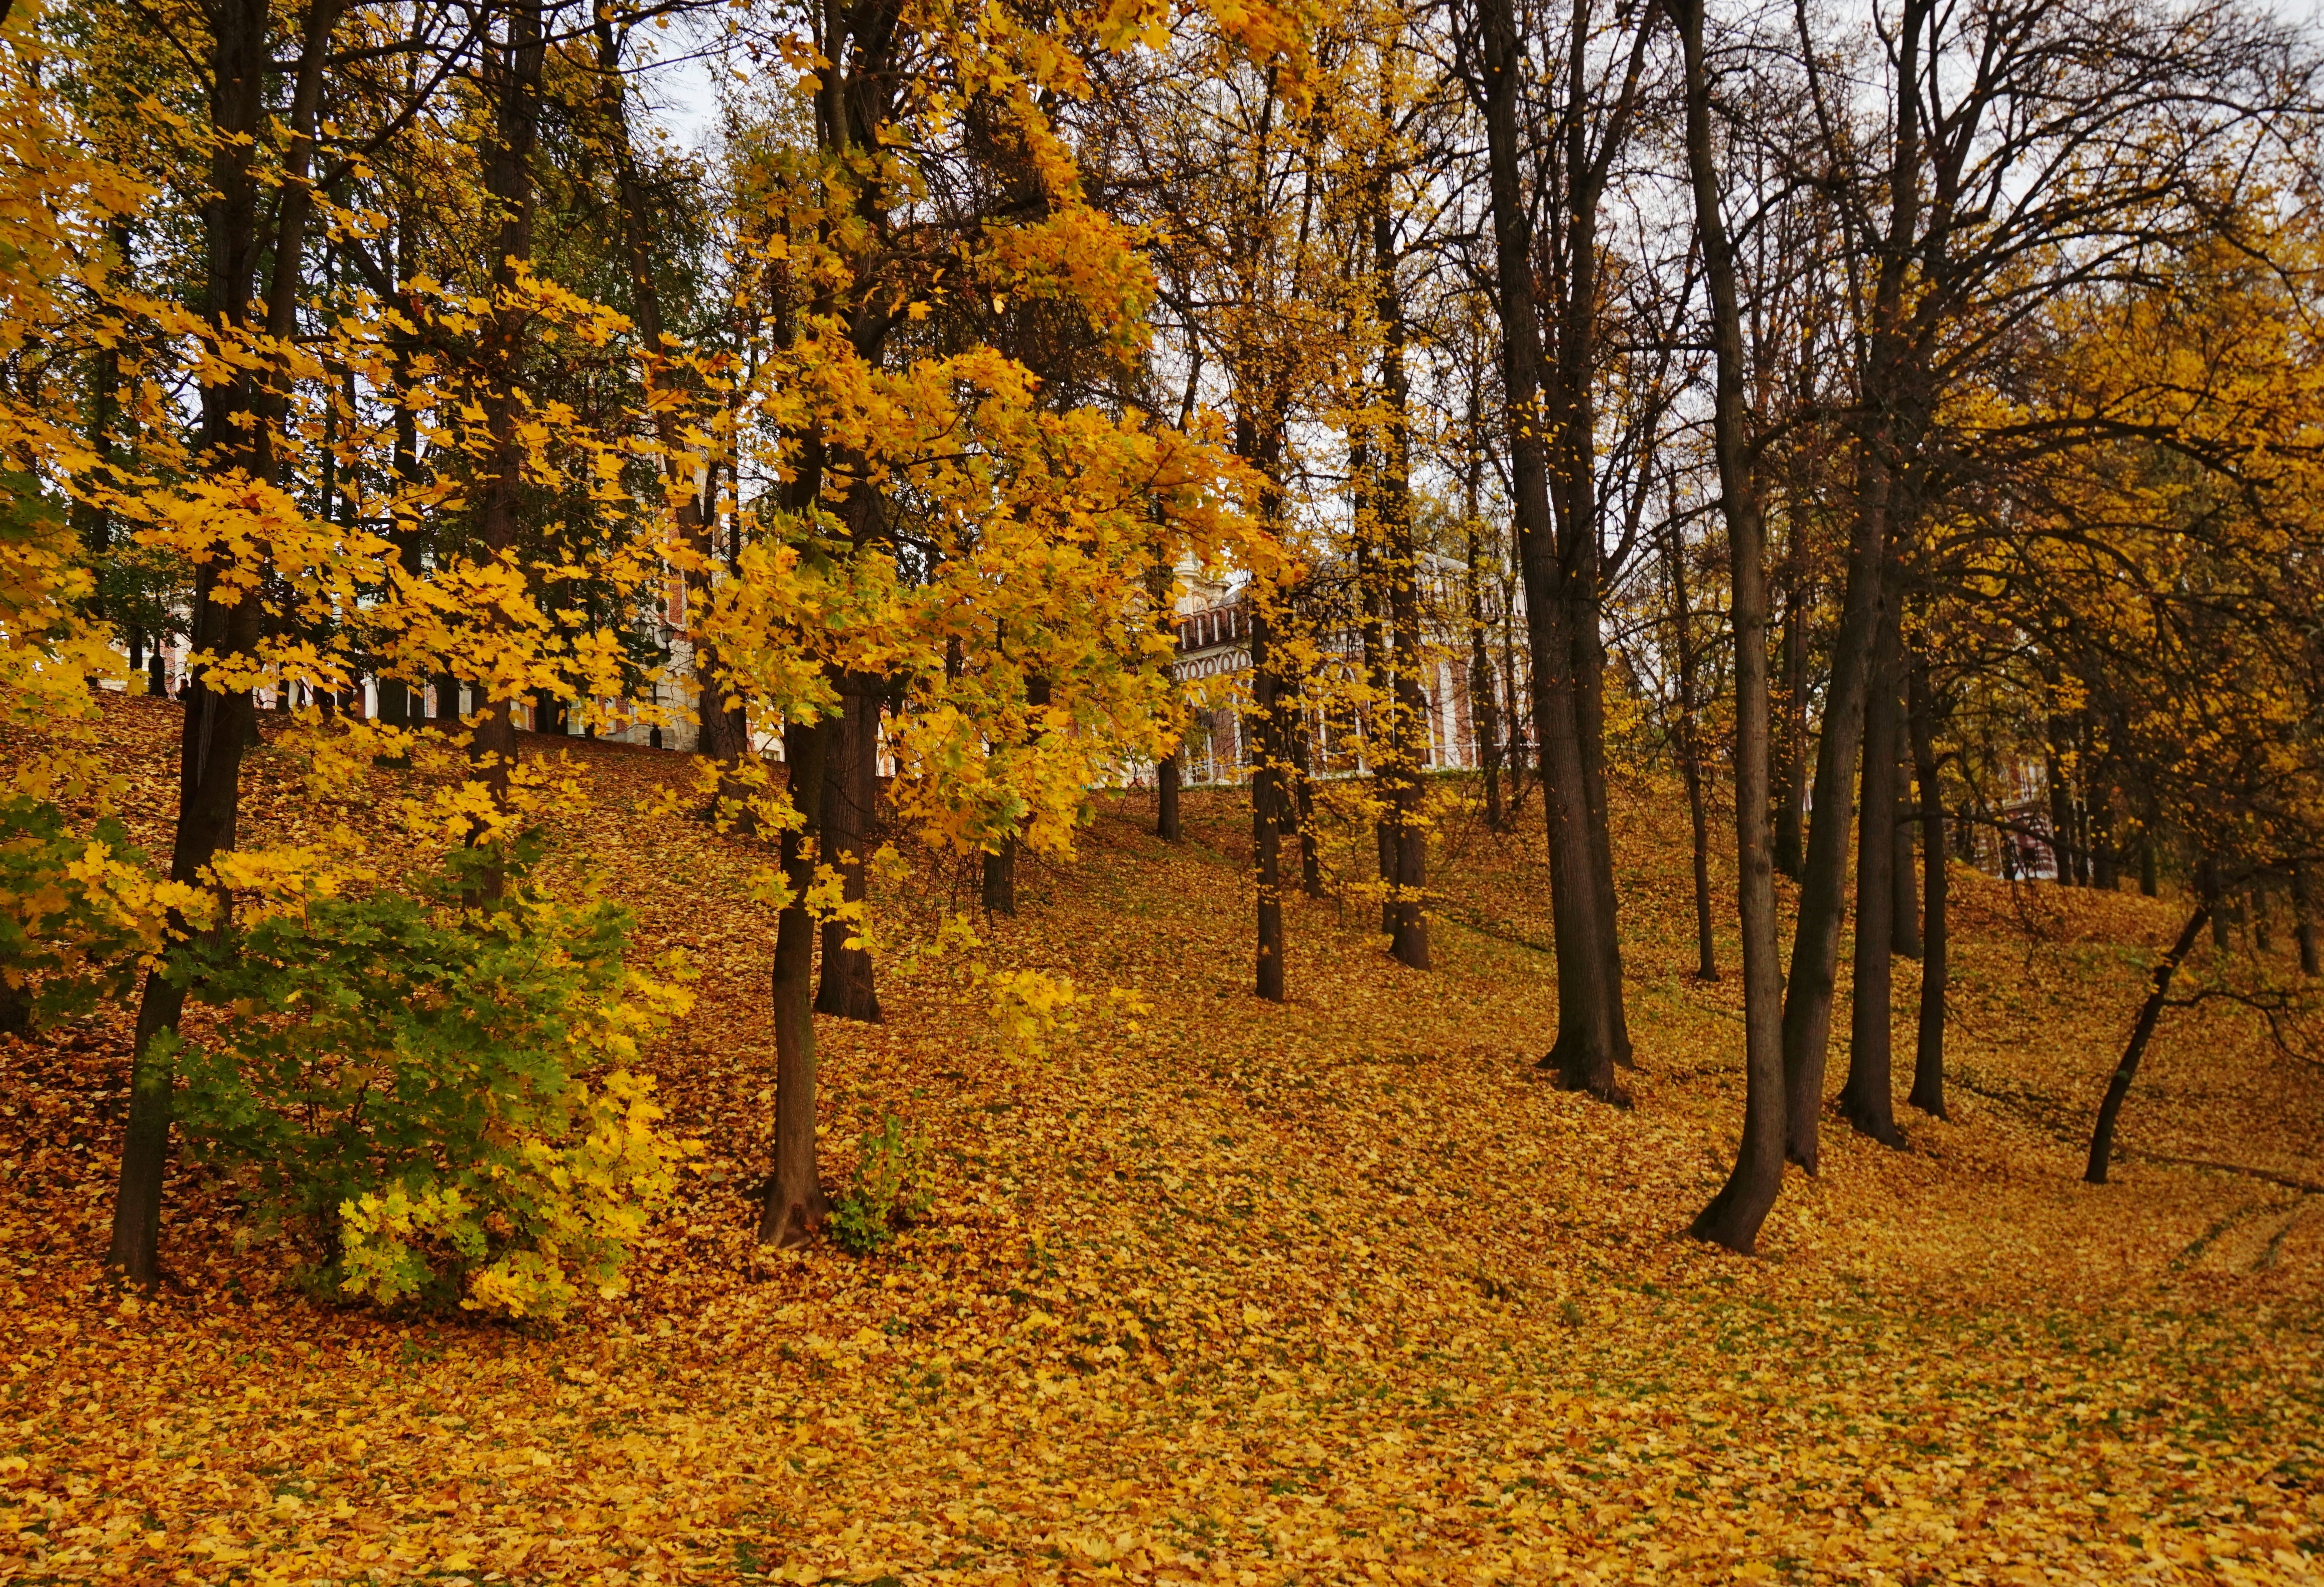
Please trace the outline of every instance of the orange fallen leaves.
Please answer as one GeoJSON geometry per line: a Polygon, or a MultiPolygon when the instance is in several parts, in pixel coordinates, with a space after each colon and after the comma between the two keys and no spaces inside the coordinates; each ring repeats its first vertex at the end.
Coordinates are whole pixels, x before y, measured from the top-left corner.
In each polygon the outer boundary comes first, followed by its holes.
{"type": "MultiPolygon", "coordinates": [[[[1107,799],[1070,865],[1023,861],[1019,920],[978,923],[991,965],[1137,990],[1153,1007],[1134,1023],[1093,1001],[1080,1029],[1004,1057],[983,991],[936,961],[882,984],[886,1026],[823,1025],[827,1182],[844,1181],[846,1143],[888,1112],[929,1128],[939,1180],[934,1215],[877,1259],[761,1253],[749,1238],[772,1062],[763,1001],[771,920],[745,893],[752,857],[658,804],[680,757],[572,743],[595,806],[566,814],[566,859],[638,909],[643,949],[685,946],[703,969],[696,1012],[649,1061],[703,1158],[633,1268],[634,1290],[555,1332],[339,1311],[279,1287],[280,1253],[242,1235],[226,1186],[173,1185],[163,1292],[141,1305],[97,1282],[125,1061],[118,1020],[0,1047],[0,1573],[20,1581],[802,1582],[2307,1582],[2324,1523],[2316,1300],[2324,1236],[2303,1194],[2253,1178],[2133,1161],[2112,1187],[2077,1184],[2079,1140],[2140,978],[2125,941],[2158,933],[2163,910],[2133,899],[2042,893],[2048,940],[2030,945],[2000,884],[1960,881],[1956,1122],[1917,1124],[1909,1157],[1832,1133],[1822,1178],[1794,1177],[1751,1263],[1679,1237],[1720,1175],[1740,1101],[1733,983],[1696,986],[1676,807],[1646,781],[1617,790],[1639,1106],[1622,1114],[1554,1090],[1529,1066],[1554,1026],[1537,845],[1445,823],[1438,972],[1398,970],[1367,931],[1369,908],[1294,903],[1289,1005],[1250,1000],[1236,798],[1190,793],[1185,848],[1153,842],[1139,801],[1107,799]]],[[[2291,1172],[2316,1158],[2317,1095],[2228,1016],[2202,1010],[2164,1029],[2125,1125],[2133,1149],[2291,1172]]],[[[136,790],[162,787],[165,706],[128,701],[109,708],[106,745],[136,790]]],[[[892,919],[933,909],[951,863],[923,860],[886,901],[892,919]]],[[[297,768],[257,760],[254,822],[296,808],[297,768]]]]}

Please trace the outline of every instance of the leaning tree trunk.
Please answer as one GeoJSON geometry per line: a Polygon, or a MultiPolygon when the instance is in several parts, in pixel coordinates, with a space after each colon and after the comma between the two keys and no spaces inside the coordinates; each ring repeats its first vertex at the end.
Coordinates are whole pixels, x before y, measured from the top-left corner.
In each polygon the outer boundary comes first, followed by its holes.
{"type": "Polygon", "coordinates": [[[834,734],[834,720],[827,715],[810,724],[787,724],[784,739],[789,795],[801,824],[781,835],[779,853],[787,899],[779,915],[770,989],[770,1006],[777,1046],[772,1170],[764,1185],[758,1231],[760,1242],[791,1248],[809,1242],[830,1207],[819,1178],[816,1158],[816,1057],[812,1004],[816,923],[806,900],[814,882],[829,743],[834,734]]]}
{"type": "MultiPolygon", "coordinates": [[[[873,832],[877,789],[881,679],[872,674],[850,671],[840,676],[841,713],[833,722],[833,742],[827,754],[822,810],[824,863],[835,868],[842,878],[844,902],[861,905],[867,899],[867,857],[873,832]]],[[[864,1022],[881,1021],[872,954],[865,946],[849,945],[862,928],[838,918],[823,923],[820,976],[815,1011],[864,1022]]]]}
{"type": "Polygon", "coordinates": [[[2106,1184],[2119,1112],[2167,1001],[2170,984],[2213,912],[2213,901],[2207,896],[2190,915],[2176,941],[2153,969],[2150,994],[2142,1007],[2128,1042],[2108,1085],[2095,1124],[2085,1172],[2086,1183],[2106,1184]]]}
{"type": "MultiPolygon", "coordinates": [[[[1880,586],[1887,525],[1887,472],[1882,461],[1868,456],[1864,466],[1875,476],[1865,484],[1851,553],[1817,754],[1812,800],[1784,1016],[1787,1154],[1812,1172],[1816,1169],[1826,1055],[1835,986],[1851,811],[1850,789],[1864,724],[1868,666],[1880,622],[1880,586]]],[[[1877,935],[1887,940],[1886,913],[1877,935]]]]}
{"type": "Polygon", "coordinates": [[[1866,715],[1858,818],[1857,909],[1853,962],[1849,1072],[1840,1095],[1841,1112],[1858,1131],[1893,1149],[1905,1144],[1893,1117],[1892,968],[1898,750],[1900,617],[1892,596],[1881,622],[1866,715]]]}
{"type": "MultiPolygon", "coordinates": [[[[1878,250],[1862,381],[1857,512],[1817,753],[1812,803],[1784,1016],[1788,1150],[1794,1160],[1815,1171],[1848,847],[1849,788],[1864,726],[1868,661],[1877,639],[1895,499],[1904,463],[1917,450],[1923,430],[1920,358],[1908,336],[1909,285],[1917,268],[1923,155],[1920,53],[1923,31],[1932,25],[1932,0],[1906,0],[1895,37],[1896,62],[1888,191],[1890,206],[1878,250]]],[[[1885,942],[1892,927],[1885,914],[1875,927],[1885,942]]]]}
{"type": "Polygon", "coordinates": [[[1748,1255],[1780,1191],[1785,1163],[1787,1103],[1781,1028],[1782,985],[1776,931],[1770,798],[1771,722],[1767,648],[1768,604],[1764,524],[1748,443],[1744,384],[1745,356],[1733,254],[1720,207],[1720,178],[1713,146],[1703,45],[1703,0],[1672,0],[1683,57],[1685,140],[1698,235],[1711,304],[1715,375],[1712,431],[1730,554],[1731,612],[1736,655],[1735,802],[1746,1046],[1746,1098],[1741,1144],[1729,1178],[1692,1224],[1692,1234],[1748,1255]]]}
{"type": "MultiPolygon", "coordinates": [[[[209,115],[217,134],[203,219],[206,246],[205,320],[231,334],[249,328],[249,305],[261,253],[254,151],[266,126],[269,7],[254,0],[230,0],[207,13],[212,25],[209,115]]],[[[128,1282],[147,1289],[158,1283],[160,1218],[174,1104],[175,1069],[163,1034],[175,1031],[188,994],[183,983],[151,971],[143,980],[132,1049],[131,1095],[106,1265],[128,1282]]],[[[256,734],[254,697],[248,688],[217,687],[208,666],[195,666],[181,690],[179,807],[170,866],[172,881],[199,887],[214,857],[235,844],[242,759],[256,734]]],[[[272,271],[263,329],[280,345],[293,336],[309,196],[304,179],[313,150],[327,42],[340,8],[336,0],[314,0],[304,18],[290,110],[285,178],[276,208],[272,271]]],[[[215,475],[274,479],[273,438],[288,403],[282,394],[244,370],[202,388],[202,466],[215,475]]],[[[197,567],[192,601],[189,657],[208,656],[237,667],[254,655],[263,634],[260,600],[220,595],[222,576],[239,571],[223,555],[197,567]]],[[[188,924],[172,910],[170,927],[182,934],[188,924]]]]}
{"type": "Polygon", "coordinates": [[[1939,763],[1934,746],[1932,710],[1924,673],[1916,664],[1908,668],[1909,704],[1907,717],[1919,792],[1919,808],[1924,875],[1923,896],[1923,968],[1914,1080],[1908,1103],[1936,1118],[1947,1118],[1944,1090],[1944,1046],[1949,957],[1948,903],[1949,892],[1948,856],[1939,763]]]}

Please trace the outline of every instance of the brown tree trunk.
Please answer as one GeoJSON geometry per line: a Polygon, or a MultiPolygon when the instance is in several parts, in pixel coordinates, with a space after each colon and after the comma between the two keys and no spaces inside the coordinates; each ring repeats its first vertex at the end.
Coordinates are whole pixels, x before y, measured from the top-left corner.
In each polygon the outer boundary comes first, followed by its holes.
{"type": "Polygon", "coordinates": [[[1286,726],[1290,738],[1290,778],[1296,795],[1286,815],[1296,835],[1299,847],[1302,889],[1308,898],[1321,900],[1329,896],[1323,879],[1320,842],[1314,817],[1310,741],[1305,724],[1295,722],[1286,726]]]}
{"type": "Polygon", "coordinates": [[[1286,998],[1285,935],[1281,904],[1280,818],[1277,807],[1277,681],[1269,643],[1271,624],[1252,597],[1250,602],[1250,644],[1252,667],[1253,714],[1248,734],[1251,746],[1251,791],[1256,887],[1255,995],[1280,1004],[1286,998]]]}
{"type": "Polygon", "coordinates": [[[1012,835],[1001,840],[998,848],[984,851],[982,859],[980,900],[986,912],[1014,917],[1016,913],[1015,875],[1018,844],[1016,837],[1012,835]]]}
{"type": "MultiPolygon", "coordinates": [[[[600,100],[611,147],[632,309],[650,381],[659,382],[664,374],[665,323],[650,245],[659,224],[636,163],[621,63],[622,42],[610,9],[600,9],[595,23],[600,100]]],[[[691,665],[696,688],[698,752],[725,765],[738,764],[749,752],[747,724],[740,701],[731,704],[717,652],[704,626],[711,609],[716,559],[717,466],[712,459],[698,495],[690,478],[678,511],[678,532],[697,566],[681,575],[681,620],[692,641],[691,665]]],[[[687,467],[675,411],[658,406],[652,413],[666,480],[679,484],[687,467]]]]}
{"type": "MultiPolygon", "coordinates": [[[[1868,659],[1876,643],[1880,617],[1879,586],[1886,537],[1886,482],[1885,466],[1868,457],[1865,466],[1878,476],[1865,485],[1851,553],[1821,731],[1818,737],[1814,791],[1785,1001],[1784,1023],[1788,1155],[1812,1173],[1818,1162],[1818,1125],[1823,1103],[1823,1078],[1838,959],[1852,802],[1849,796],[1865,717],[1868,659]]],[[[1885,912],[1879,937],[1886,941],[1885,912]]]]}
{"type": "Polygon", "coordinates": [[[1901,751],[1891,780],[1897,805],[1890,821],[1895,852],[1892,865],[1892,953],[1898,957],[1916,960],[1923,957],[1922,909],[1914,859],[1914,830],[1909,732],[1904,728],[1904,708],[1897,706],[1898,726],[1895,734],[1901,751]]]}
{"type": "MultiPolygon", "coordinates": [[[[847,671],[840,676],[841,713],[833,722],[823,793],[823,853],[842,876],[844,901],[859,904],[866,899],[866,861],[874,830],[882,679],[872,674],[847,671]]],[[[867,947],[847,946],[859,928],[837,919],[823,922],[820,977],[815,1011],[868,1023],[881,1021],[872,957],[867,947]]]]}
{"type": "Polygon", "coordinates": [[[1708,835],[1700,728],[1695,692],[1698,675],[1690,600],[1685,578],[1684,550],[1674,520],[1665,551],[1670,576],[1678,678],[1675,724],[1676,751],[1689,806],[1698,955],[1698,980],[1718,981],[1710,889],[1708,835]]]}
{"type": "Polygon", "coordinates": [[[1775,802],[1774,862],[1776,871],[1796,881],[1802,877],[1804,865],[1803,831],[1805,819],[1807,717],[1805,707],[1809,659],[1809,616],[1804,573],[1799,566],[1803,555],[1803,525],[1793,523],[1785,565],[1785,602],[1782,631],[1783,683],[1780,697],[1781,731],[1775,739],[1775,802]]]}
{"type": "Polygon", "coordinates": [[[1175,750],[1161,761],[1157,769],[1157,810],[1156,834],[1163,841],[1172,843],[1184,841],[1181,810],[1181,789],[1182,774],[1180,752],[1175,750]]]}
{"type": "Polygon", "coordinates": [[[1495,690],[1495,673],[1488,652],[1479,570],[1479,538],[1472,527],[1467,540],[1469,623],[1471,631],[1471,654],[1469,660],[1469,690],[1471,723],[1482,770],[1485,821],[1489,831],[1508,831],[1510,822],[1503,799],[1501,781],[1502,743],[1499,706],[1495,690]]]}
{"type": "MultiPolygon", "coordinates": [[[[1906,0],[1897,23],[1886,215],[1872,250],[1869,318],[1860,383],[1856,516],[1818,747],[1812,803],[1784,1013],[1788,1148],[1792,1158],[1814,1172],[1844,893],[1849,816],[1849,790],[1865,724],[1868,664],[1878,637],[1895,512],[1907,465],[1917,451],[1925,419],[1920,351],[1908,337],[1909,286],[1918,267],[1924,152],[1920,59],[1923,34],[1932,25],[1933,0],[1906,0]]],[[[1885,943],[1892,926],[1884,913],[1874,928],[1885,943]]]]}
{"type": "Polygon", "coordinates": [[[1534,673],[1532,694],[1549,852],[1559,997],[1559,1033],[1542,1066],[1557,1070],[1560,1084],[1620,1104],[1628,1102],[1614,1075],[1622,1050],[1614,1006],[1620,998],[1619,973],[1603,929],[1611,911],[1600,899],[1574,663],[1578,647],[1550,497],[1548,466],[1541,435],[1542,352],[1533,291],[1533,233],[1517,115],[1518,85],[1526,66],[1510,0],[1483,0],[1480,19],[1489,181],[1514,506],[1534,673]]]}
{"type": "MultiPolygon", "coordinates": [[[[206,243],[203,318],[232,332],[245,328],[261,250],[254,151],[267,125],[265,76],[269,69],[269,8],[252,0],[232,0],[206,13],[211,26],[209,112],[215,143],[201,225],[206,243]]],[[[161,1036],[176,1029],[187,997],[185,987],[153,971],[144,978],[133,1042],[130,1102],[106,1265],[127,1282],[149,1289],[158,1281],[160,1218],[173,1112],[175,1071],[161,1036]]],[[[207,668],[195,668],[181,690],[179,807],[170,865],[172,881],[196,886],[214,857],[236,844],[240,764],[257,731],[250,690],[212,687],[207,668]]],[[[291,101],[286,180],[278,203],[263,329],[281,342],[293,335],[309,199],[304,179],[312,156],[328,37],[340,10],[337,0],[315,0],[301,20],[301,44],[291,101]]],[[[240,371],[201,389],[201,467],[215,475],[275,478],[274,439],[287,401],[263,377],[240,371]]],[[[253,653],[262,638],[262,602],[219,599],[220,576],[234,570],[223,558],[196,568],[190,626],[191,651],[237,663],[253,653]]],[[[186,928],[172,911],[172,929],[186,928]]]]}
{"type": "Polygon", "coordinates": [[[1711,304],[1715,375],[1712,431],[1730,554],[1731,613],[1736,654],[1735,802],[1745,1018],[1745,1110],[1740,1147],[1729,1178],[1692,1224],[1692,1234],[1748,1255],[1780,1191],[1785,1163],[1787,1101],[1781,1025],[1782,983],[1776,932],[1770,802],[1771,710],[1767,650],[1768,603],[1764,523],[1748,433],[1743,342],[1734,258],[1720,206],[1720,181],[1712,134],[1703,40],[1703,0],[1673,0],[1671,11],[1681,36],[1683,66],[1685,141],[1699,244],[1711,304]]]}
{"type": "Polygon", "coordinates": [[[1907,718],[1919,792],[1919,810],[1924,873],[1923,965],[1914,1080],[1908,1101],[1911,1105],[1937,1118],[1947,1118],[1944,1087],[1944,1046],[1949,957],[1948,905],[1949,872],[1939,762],[1934,746],[1933,710],[1923,669],[1908,662],[1909,703],[1907,718]]]}
{"type": "Polygon", "coordinates": [[[2074,886],[2080,881],[2078,855],[2073,838],[2075,826],[2071,795],[2060,743],[2061,723],[2055,715],[2049,717],[2045,767],[2050,810],[2051,843],[2056,882],[2061,886],[2074,886]]]}
{"type": "MultiPolygon", "coordinates": [[[[536,193],[532,175],[546,54],[540,0],[518,0],[508,8],[507,37],[489,56],[484,79],[493,101],[493,129],[484,165],[484,186],[499,214],[491,280],[496,294],[514,289],[518,272],[530,258],[536,193]]],[[[520,305],[497,308],[485,318],[483,340],[487,392],[484,403],[490,445],[484,466],[478,523],[483,548],[489,558],[514,550],[519,536],[519,496],[526,451],[519,431],[528,409],[518,390],[529,315],[520,305]]],[[[472,762],[497,803],[507,800],[516,754],[515,701],[484,697],[477,701],[470,750],[472,762]]],[[[505,886],[504,868],[497,854],[487,854],[474,873],[473,887],[479,900],[497,899],[505,886]]]]}
{"type": "Polygon", "coordinates": [[[1391,429],[1384,449],[1388,465],[1379,494],[1383,531],[1392,689],[1390,701],[1388,856],[1394,864],[1389,927],[1392,956],[1410,968],[1427,970],[1431,963],[1425,912],[1426,837],[1421,809],[1428,728],[1420,670],[1423,664],[1417,595],[1418,552],[1414,534],[1409,480],[1408,400],[1403,360],[1403,322],[1386,215],[1375,212],[1374,235],[1381,309],[1388,332],[1383,380],[1391,429]]]}
{"type": "Polygon", "coordinates": [[[1859,806],[1849,1071],[1840,1098],[1842,1113],[1858,1130],[1895,1149],[1906,1145],[1894,1121],[1892,1029],[1892,954],[1897,789],[1899,615],[1892,600],[1885,603],[1867,702],[1859,806]]]}
{"type": "Polygon", "coordinates": [[[2175,942],[2153,969],[2150,993],[2141,1010],[2122,1057],[2112,1076],[2095,1124],[2085,1171],[2085,1181],[2098,1186],[2107,1183],[2118,1114],[2166,1003],[2171,983],[2213,912],[2212,900],[2206,896],[2190,915],[2175,942]]]}
{"type": "Polygon", "coordinates": [[[2303,974],[2312,977],[2319,974],[2318,900],[2314,863],[2302,861],[2294,867],[2292,881],[2295,913],[2295,928],[2300,964],[2303,974]]]}
{"type": "Polygon", "coordinates": [[[816,923],[804,900],[814,881],[821,835],[822,798],[833,719],[826,716],[811,724],[786,724],[784,741],[790,798],[801,818],[801,826],[782,833],[779,853],[788,899],[779,914],[770,1000],[777,1045],[775,1121],[771,1172],[764,1186],[758,1231],[759,1241],[787,1248],[807,1244],[829,1211],[816,1164],[816,1056],[812,1005],[816,923]]]}

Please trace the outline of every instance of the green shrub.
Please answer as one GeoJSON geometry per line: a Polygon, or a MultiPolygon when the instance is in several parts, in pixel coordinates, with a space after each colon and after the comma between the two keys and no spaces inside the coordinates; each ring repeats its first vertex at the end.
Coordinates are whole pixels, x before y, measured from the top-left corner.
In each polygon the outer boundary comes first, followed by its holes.
{"type": "Polygon", "coordinates": [[[862,1135],[855,1179],[850,1190],[835,1206],[828,1228],[834,1241],[853,1255],[869,1255],[888,1244],[899,1231],[926,1217],[932,1200],[926,1181],[927,1137],[924,1131],[907,1129],[902,1121],[888,1114],[880,1127],[862,1135]]]}
{"type": "Polygon", "coordinates": [[[76,835],[57,805],[22,794],[0,795],[0,1032],[14,1033],[91,1010],[101,999],[124,996],[134,983],[140,953],[158,940],[158,917],[144,874],[145,859],[116,820],[102,819],[88,832],[76,835]]]}
{"type": "Polygon", "coordinates": [[[384,891],[359,899],[322,899],[198,943],[177,956],[174,971],[220,1013],[209,1034],[177,1048],[185,1084],[178,1115],[198,1158],[243,1169],[254,1180],[265,1216],[307,1241],[325,1283],[381,1304],[450,1304],[512,1316],[560,1316],[585,1286],[618,1294],[622,1264],[687,1149],[663,1132],[650,1080],[630,1072],[640,1041],[683,1007],[685,993],[623,965],[627,916],[600,900],[567,905],[521,888],[489,911],[461,908],[456,859],[420,899],[384,891]]]}

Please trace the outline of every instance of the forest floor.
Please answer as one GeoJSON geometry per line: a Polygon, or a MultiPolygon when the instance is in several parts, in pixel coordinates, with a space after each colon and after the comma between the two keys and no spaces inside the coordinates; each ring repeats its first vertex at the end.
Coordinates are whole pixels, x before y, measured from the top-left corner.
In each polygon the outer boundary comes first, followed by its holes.
{"type": "MultiPolygon", "coordinates": [[[[2116,1184],[2080,1183],[2085,1130],[2175,908],[2132,897],[2006,885],[1958,871],[1951,1122],[1905,1115],[1912,1151],[1887,1152],[1827,1118],[1822,1176],[1792,1175],[1753,1260],[1692,1242],[1683,1230],[1721,1179],[1740,1121],[1740,1029],[1730,920],[1721,929],[1728,980],[1694,981],[1683,804],[1645,773],[1614,789],[1636,1070],[1627,1112],[1556,1089],[1534,1066],[1555,1024],[1538,800],[1508,838],[1452,809],[1437,842],[1434,972],[1407,972],[1385,955],[1374,904],[1293,900],[1286,1006],[1249,996],[1248,808],[1229,793],[1192,793],[1184,846],[1156,842],[1146,796],[1104,797],[1070,863],[1025,863],[1018,918],[976,922],[984,963],[1072,975],[1091,1012],[1040,1054],[1005,1053],[962,957],[883,973],[884,1025],[821,1021],[826,1183],[846,1183],[859,1131],[893,1112],[930,1131],[939,1180],[933,1216],[880,1256],[761,1253],[751,1235],[770,1111],[770,916],[745,890],[763,854],[659,808],[686,757],[571,743],[593,802],[561,814],[562,864],[635,909],[641,950],[684,946],[700,968],[696,1014],[650,1056],[677,1125],[705,1155],[634,1267],[632,1292],[549,1329],[387,1316],[315,1302],[289,1283],[287,1250],[242,1241],[233,1204],[194,1173],[173,1180],[160,1295],[124,1299],[99,1273],[124,1097],[126,1021],[107,1016],[0,1050],[0,1578],[16,1582],[2306,1582],[2324,1575],[2322,1084],[2229,1009],[2172,1011],[2130,1098],[2116,1184]]],[[[146,841],[161,845],[171,707],[120,702],[106,726],[146,841]]],[[[969,869],[921,856],[888,912],[906,923],[974,902],[969,869]]],[[[248,836],[281,835],[300,769],[272,749],[254,761],[248,836]]],[[[343,789],[346,819],[384,821],[379,790],[343,789]]],[[[1902,965],[1896,1029],[1908,1056],[1915,973],[1902,965]]]]}

